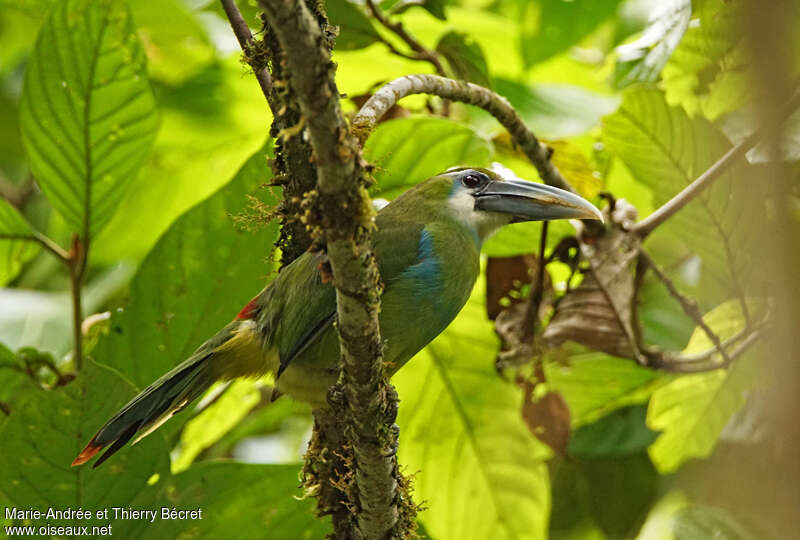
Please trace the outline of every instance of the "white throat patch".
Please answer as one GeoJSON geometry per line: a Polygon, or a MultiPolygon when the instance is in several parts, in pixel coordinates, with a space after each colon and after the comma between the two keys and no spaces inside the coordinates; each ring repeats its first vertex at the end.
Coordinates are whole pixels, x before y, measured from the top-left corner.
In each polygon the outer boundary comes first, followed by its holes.
{"type": "Polygon", "coordinates": [[[480,242],[484,241],[501,227],[508,224],[511,220],[511,216],[505,214],[475,210],[475,198],[465,189],[459,189],[448,199],[448,204],[454,216],[477,235],[480,242]]]}

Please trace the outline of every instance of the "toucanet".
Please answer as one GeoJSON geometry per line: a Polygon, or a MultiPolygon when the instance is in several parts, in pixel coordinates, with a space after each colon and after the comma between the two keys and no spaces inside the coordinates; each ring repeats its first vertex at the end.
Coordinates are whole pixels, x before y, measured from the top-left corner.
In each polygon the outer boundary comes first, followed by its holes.
{"type": "MultiPolygon", "coordinates": [[[[499,228],[514,222],[562,219],[603,219],[595,206],[573,193],[538,183],[505,179],[490,170],[474,168],[454,169],[420,183],[391,202],[377,214],[373,245],[384,287],[380,315],[380,332],[385,343],[384,362],[392,375],[448,326],[466,303],[479,273],[479,253],[483,241],[499,228]]],[[[190,357],[146,388],[103,425],[71,465],[85,464],[105,446],[111,446],[93,465],[99,465],[133,438],[138,441],[204,393],[214,382],[274,373],[276,391],[319,407],[325,406],[327,390],[338,377],[339,344],[334,326],[336,315],[335,289],[320,274],[324,253],[308,251],[287,266],[219,332],[201,345],[190,357]]]]}

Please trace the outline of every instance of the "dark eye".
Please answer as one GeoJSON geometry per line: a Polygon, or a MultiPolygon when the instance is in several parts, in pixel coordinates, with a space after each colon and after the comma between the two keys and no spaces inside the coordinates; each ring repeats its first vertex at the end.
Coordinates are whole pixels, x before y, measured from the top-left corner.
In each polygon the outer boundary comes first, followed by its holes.
{"type": "Polygon", "coordinates": [[[465,187],[470,188],[475,188],[481,185],[482,181],[480,177],[474,174],[468,174],[462,177],[462,182],[465,187]]]}

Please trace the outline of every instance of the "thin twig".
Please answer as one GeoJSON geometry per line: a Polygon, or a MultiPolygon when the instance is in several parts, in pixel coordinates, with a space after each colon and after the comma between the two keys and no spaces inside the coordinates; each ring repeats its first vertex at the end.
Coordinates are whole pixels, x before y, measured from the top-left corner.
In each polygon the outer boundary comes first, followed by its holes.
{"type": "Polygon", "coordinates": [[[0,239],[29,241],[38,243],[57,258],[63,262],[69,262],[69,254],[62,248],[48,237],[37,231],[34,231],[30,234],[18,234],[0,233],[0,239]]]}
{"type": "Polygon", "coordinates": [[[374,3],[373,0],[366,0],[367,7],[371,15],[383,26],[395,34],[408,45],[411,50],[415,52],[416,56],[407,55],[398,51],[386,40],[381,39],[381,41],[389,46],[391,52],[407,58],[426,61],[432,65],[438,75],[445,76],[445,72],[437,53],[426,48],[410,34],[406,30],[401,22],[393,23],[386,17],[374,3]]]}
{"type": "Polygon", "coordinates": [[[74,361],[76,371],[80,371],[82,367],[83,359],[82,355],[83,351],[82,342],[82,322],[81,289],[83,275],[86,267],[86,254],[84,245],[77,234],[73,234],[72,245],[69,254],[68,264],[69,270],[72,307],[74,350],[74,361]]]}
{"type": "Polygon", "coordinates": [[[547,184],[575,192],[551,161],[552,150],[539,142],[535,135],[525,125],[519,115],[505,98],[484,87],[470,83],[428,74],[416,74],[399,78],[381,87],[361,108],[354,118],[352,124],[353,131],[363,144],[380,118],[401,99],[413,94],[430,94],[480,107],[492,114],[507,130],[515,143],[525,154],[534,165],[542,179],[547,184]]]}
{"type": "Polygon", "coordinates": [[[525,314],[522,324],[522,339],[524,343],[532,343],[539,321],[539,312],[543,296],[544,282],[544,275],[546,270],[545,261],[545,253],[548,230],[548,222],[544,221],[542,224],[539,246],[539,255],[536,278],[532,283],[532,288],[527,299],[525,309],[525,314]]]}
{"type": "Polygon", "coordinates": [[[763,322],[743,330],[736,335],[722,343],[722,348],[733,347],[727,354],[727,360],[716,362],[710,359],[719,351],[716,347],[703,352],[691,355],[671,354],[665,354],[660,357],[656,366],[660,369],[676,373],[700,373],[730,367],[731,363],[739,357],[762,336],[762,329],[768,321],[763,322]]]}
{"type": "MultiPolygon", "coordinates": [[[[718,178],[733,164],[747,153],[762,137],[765,131],[762,127],[733,147],[689,185],[667,202],[647,217],[632,227],[632,231],[644,238],[648,235],[657,227],[667,220],[694,199],[714,181],[718,178]]],[[[800,91],[783,107],[784,113],[782,119],[787,119],[800,104],[800,91]]]]}
{"type": "Polygon", "coordinates": [[[242,16],[236,4],[235,0],[221,0],[221,3],[235,35],[244,54],[245,59],[252,68],[263,94],[270,104],[270,92],[272,84],[270,75],[265,66],[260,66],[250,57],[250,53],[253,49],[254,45],[254,41],[248,25],[242,16]]]}
{"type": "Polygon", "coordinates": [[[686,315],[687,315],[704,331],[706,335],[720,353],[727,365],[731,362],[722,344],[720,339],[712,329],[708,326],[699,310],[695,300],[684,295],[678,290],[672,281],[649,255],[644,249],[640,249],[639,256],[644,262],[664,285],[671,296],[678,301],[686,315]]]}

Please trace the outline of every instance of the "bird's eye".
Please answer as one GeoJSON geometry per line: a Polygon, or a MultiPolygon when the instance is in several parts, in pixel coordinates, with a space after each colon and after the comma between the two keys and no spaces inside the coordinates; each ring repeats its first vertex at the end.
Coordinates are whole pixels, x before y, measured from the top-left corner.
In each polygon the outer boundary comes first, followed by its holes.
{"type": "Polygon", "coordinates": [[[479,176],[472,174],[468,174],[462,177],[462,182],[464,186],[471,189],[478,187],[481,183],[481,179],[479,176]]]}

